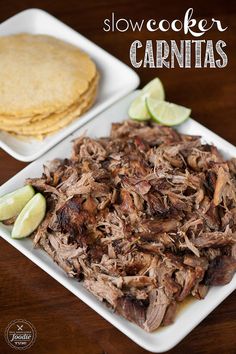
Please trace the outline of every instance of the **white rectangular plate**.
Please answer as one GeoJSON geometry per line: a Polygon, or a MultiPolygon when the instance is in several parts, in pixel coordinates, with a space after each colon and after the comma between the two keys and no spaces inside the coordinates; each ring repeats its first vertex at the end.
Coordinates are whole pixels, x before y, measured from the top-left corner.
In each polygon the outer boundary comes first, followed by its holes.
{"type": "MultiPolygon", "coordinates": [[[[58,267],[44,251],[33,248],[31,239],[15,240],[10,237],[10,227],[0,224],[0,233],[4,239],[30,259],[97,312],[135,342],[147,350],[158,353],[166,351],[172,348],[179,342],[233,291],[236,287],[236,275],[228,285],[217,287],[212,287],[204,300],[200,301],[193,301],[189,305],[184,307],[177,316],[175,323],[167,327],[162,328],[153,333],[147,333],[142,329],[109,310],[104,304],[100,302],[91,294],[76,280],[68,278],[64,272],[58,267]]],[[[130,102],[137,96],[137,91],[130,94],[99,115],[91,121],[63,141],[38,160],[32,163],[12,178],[0,188],[0,195],[10,192],[22,186],[26,178],[41,176],[43,164],[47,161],[56,158],[61,158],[70,157],[72,146],[71,140],[85,132],[89,137],[95,137],[108,136],[112,122],[120,122],[127,118],[127,112],[130,102]]],[[[212,143],[218,147],[226,158],[236,156],[236,148],[192,119],[190,119],[178,128],[180,132],[194,135],[202,135],[205,142],[212,143]]],[[[208,336],[212,335],[208,332],[208,336]]]]}
{"type": "Polygon", "coordinates": [[[42,141],[33,140],[29,141],[17,139],[14,136],[0,130],[0,147],[18,160],[27,161],[33,161],[85,123],[119,99],[135,89],[139,84],[139,78],[137,74],[126,65],[86,38],[44,11],[37,9],[30,9],[22,12],[9,19],[0,25],[0,36],[14,34],[22,32],[37,34],[44,34],[54,36],[71,43],[79,47],[90,55],[91,58],[95,61],[101,76],[99,85],[98,96],[95,103],[92,108],[78,119],[56,133],[46,138],[42,141]]]}

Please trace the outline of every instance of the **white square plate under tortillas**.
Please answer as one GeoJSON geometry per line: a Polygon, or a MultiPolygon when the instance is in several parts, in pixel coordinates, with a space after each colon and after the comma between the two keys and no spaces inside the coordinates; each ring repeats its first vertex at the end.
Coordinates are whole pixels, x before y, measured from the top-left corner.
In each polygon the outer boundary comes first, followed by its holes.
{"type": "Polygon", "coordinates": [[[98,89],[98,95],[95,104],[84,114],[79,119],[75,120],[67,126],[42,140],[30,140],[15,138],[14,136],[0,130],[0,147],[15,158],[22,161],[32,161],[39,157],[67,136],[83,125],[113,103],[135,89],[139,84],[139,77],[132,69],[86,38],[75,31],[46,12],[38,9],[30,9],[22,12],[3,22],[0,26],[0,35],[7,35],[20,33],[43,34],[50,35],[74,44],[89,54],[96,64],[101,77],[98,89]]]}
{"type": "MultiPolygon", "coordinates": [[[[68,278],[61,268],[42,250],[33,248],[33,244],[31,239],[16,240],[11,238],[10,233],[11,226],[6,226],[0,223],[0,235],[8,242],[74,294],[122,332],[143,348],[152,352],[159,353],[169,350],[177,344],[212,311],[228,296],[236,289],[236,274],[230,283],[224,286],[211,287],[205,299],[200,301],[194,300],[184,305],[178,313],[174,323],[169,326],[163,327],[152,333],[148,333],[136,325],[116,314],[102,303],[84,288],[83,285],[74,279],[68,278]]],[[[28,166],[11,179],[0,188],[0,196],[23,186],[25,179],[29,177],[37,177],[41,176],[43,170],[43,166],[46,162],[55,158],[67,158],[71,156],[72,146],[71,140],[85,133],[89,136],[93,138],[97,137],[108,136],[112,122],[121,122],[127,118],[127,113],[129,105],[137,95],[139,91],[135,91],[124,98],[96,117],[52,149],[39,159],[28,166]]],[[[232,145],[192,119],[190,119],[177,128],[182,133],[196,135],[201,135],[204,141],[208,143],[213,144],[218,148],[226,159],[236,156],[236,148],[232,145]]],[[[206,334],[210,337],[211,333],[206,334]]]]}

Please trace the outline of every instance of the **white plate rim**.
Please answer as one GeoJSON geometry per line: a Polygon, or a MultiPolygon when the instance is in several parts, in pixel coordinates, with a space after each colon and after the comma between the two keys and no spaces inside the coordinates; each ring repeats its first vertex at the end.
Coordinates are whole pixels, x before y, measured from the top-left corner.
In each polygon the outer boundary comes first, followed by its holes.
{"type": "MultiPolygon", "coordinates": [[[[75,285],[75,281],[66,277],[59,267],[47,256],[49,265],[39,258],[39,255],[46,252],[40,250],[32,251],[24,248],[24,244],[16,240],[11,239],[5,228],[0,223],[0,231],[3,238],[14,247],[45,271],[89,306],[131,339],[140,346],[149,351],[157,353],[161,353],[171,349],[176,345],[200,323],[204,319],[228,296],[236,289],[236,274],[230,283],[222,287],[218,287],[220,290],[220,297],[214,298],[214,302],[210,303],[202,314],[198,314],[198,319],[191,321],[186,329],[182,331],[181,335],[174,338],[169,338],[168,342],[159,346],[153,335],[145,332],[145,341],[141,336],[143,330],[123,319],[119,316],[108,311],[97,299],[87,292],[78,294],[75,285]]],[[[18,180],[23,175],[34,169],[34,166],[38,165],[42,166],[43,162],[47,161],[49,156],[53,154],[66,143],[67,144],[72,137],[68,137],[46,154],[26,167],[5,183],[0,188],[0,195],[10,191],[14,182],[18,180]]],[[[194,131],[201,132],[201,135],[209,135],[208,142],[215,141],[219,146],[224,145],[226,154],[232,154],[233,150],[236,157],[236,147],[192,119],[190,119],[177,129],[186,133],[184,126],[194,124],[194,131]]],[[[117,102],[103,113],[98,115],[95,119],[101,118],[104,113],[109,114],[110,111],[115,110],[125,101],[131,101],[137,95],[139,91],[135,91],[117,102]]],[[[86,125],[77,130],[73,135],[76,136],[86,130],[86,125]]],[[[95,121],[93,120],[87,123],[87,127],[93,125],[95,121]]],[[[184,311],[186,312],[191,309],[191,305],[184,311]]],[[[204,300],[196,302],[203,304],[204,300]]],[[[164,329],[171,329],[171,325],[164,329]]],[[[153,333],[158,334],[158,331],[153,333]]]]}

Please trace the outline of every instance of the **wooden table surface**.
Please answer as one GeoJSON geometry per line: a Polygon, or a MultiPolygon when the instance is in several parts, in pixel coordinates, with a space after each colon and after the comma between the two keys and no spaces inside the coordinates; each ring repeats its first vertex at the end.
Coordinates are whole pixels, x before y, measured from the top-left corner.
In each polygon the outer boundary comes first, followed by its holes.
{"type": "MultiPolygon", "coordinates": [[[[5,327],[13,319],[24,318],[33,323],[37,330],[38,336],[35,344],[25,352],[40,354],[68,353],[91,354],[110,354],[147,353],[111,325],[2,239],[0,239],[0,354],[15,353],[5,342],[3,335],[5,327]]],[[[224,40],[227,44],[226,50],[229,60],[228,67],[221,69],[153,69],[145,68],[137,70],[143,85],[155,76],[159,76],[165,85],[168,100],[185,105],[192,108],[192,116],[200,122],[236,146],[236,8],[235,1],[211,1],[197,1],[194,11],[197,18],[218,18],[228,29],[222,33],[212,30],[205,35],[203,39],[211,39],[215,42],[220,39],[224,40]]],[[[38,1],[16,0],[0,1],[0,22],[22,10],[31,7],[38,7],[51,13],[129,65],[129,48],[132,41],[139,39],[143,42],[147,39],[155,39],[176,40],[185,39],[183,34],[171,32],[157,33],[110,32],[106,33],[102,30],[103,20],[115,11],[117,16],[136,19],[161,18],[173,19],[181,18],[186,10],[190,6],[189,1],[136,1],[130,0],[118,1],[114,0],[92,1],[65,0],[57,1],[44,0],[38,1]]],[[[173,354],[202,353],[212,354],[217,352],[228,354],[236,353],[236,297],[235,293],[230,296],[177,346],[167,353],[173,354]]],[[[27,165],[16,160],[0,150],[0,183],[2,184],[27,165]]]]}

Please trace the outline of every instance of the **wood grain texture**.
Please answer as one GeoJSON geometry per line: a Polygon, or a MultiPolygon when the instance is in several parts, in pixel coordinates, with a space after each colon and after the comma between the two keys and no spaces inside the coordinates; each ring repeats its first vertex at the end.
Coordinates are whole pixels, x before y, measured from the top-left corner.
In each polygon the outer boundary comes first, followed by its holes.
{"type": "MultiPolygon", "coordinates": [[[[51,13],[129,65],[129,47],[132,41],[136,39],[143,41],[147,39],[184,39],[182,34],[177,34],[172,32],[151,34],[146,32],[138,33],[129,32],[123,33],[115,32],[105,33],[102,29],[104,19],[114,11],[121,17],[137,19],[144,18],[173,19],[182,17],[188,7],[193,6],[197,17],[202,18],[219,18],[229,29],[221,34],[213,30],[206,35],[204,39],[223,40],[227,43],[227,54],[230,61],[226,69],[138,69],[137,73],[141,76],[141,86],[158,75],[164,83],[168,100],[191,107],[194,118],[227,140],[236,145],[236,105],[235,101],[236,85],[236,8],[235,1],[210,1],[201,0],[197,2],[185,1],[150,1],[119,0],[90,1],[66,0],[56,1],[44,0],[38,1],[10,0],[6,2],[0,1],[0,22],[20,11],[30,7],[39,7],[51,13]]],[[[135,344],[54,280],[3,240],[0,238],[0,353],[5,354],[17,352],[6,344],[3,335],[5,327],[12,319],[25,318],[32,322],[37,329],[38,337],[34,346],[25,352],[35,354],[62,354],[66,353],[93,354],[125,354],[132,353],[143,354],[147,352],[135,344]]],[[[228,298],[179,344],[168,354],[214,354],[218,351],[222,354],[234,354],[236,350],[236,297],[235,293],[228,298]]],[[[23,168],[26,164],[17,161],[0,150],[0,183],[3,183],[23,168]]]]}

